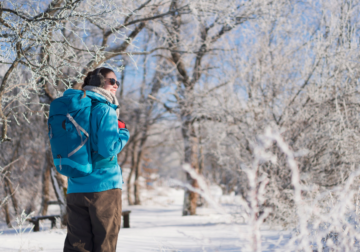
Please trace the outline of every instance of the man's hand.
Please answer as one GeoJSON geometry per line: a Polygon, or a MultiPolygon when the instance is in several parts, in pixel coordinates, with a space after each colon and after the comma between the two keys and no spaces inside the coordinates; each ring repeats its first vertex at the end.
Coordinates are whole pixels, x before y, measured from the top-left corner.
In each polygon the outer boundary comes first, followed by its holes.
{"type": "Polygon", "coordinates": [[[118,126],[121,130],[122,129],[126,128],[126,124],[121,120],[118,119],[118,126]]]}

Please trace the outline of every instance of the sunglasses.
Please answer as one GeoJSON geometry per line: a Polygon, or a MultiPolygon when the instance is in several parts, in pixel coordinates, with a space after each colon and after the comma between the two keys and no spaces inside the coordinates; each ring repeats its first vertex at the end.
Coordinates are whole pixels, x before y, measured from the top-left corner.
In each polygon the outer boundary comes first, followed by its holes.
{"type": "Polygon", "coordinates": [[[113,78],[106,78],[109,79],[110,84],[112,85],[116,84],[119,88],[120,86],[120,85],[119,81],[117,81],[113,78]]]}

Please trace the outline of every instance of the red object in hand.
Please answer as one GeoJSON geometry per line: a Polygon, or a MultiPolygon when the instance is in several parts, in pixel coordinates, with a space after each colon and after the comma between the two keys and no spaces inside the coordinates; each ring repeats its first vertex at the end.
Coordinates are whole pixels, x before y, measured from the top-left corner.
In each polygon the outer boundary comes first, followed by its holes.
{"type": "Polygon", "coordinates": [[[118,127],[121,129],[126,128],[126,125],[123,121],[119,120],[118,121],[118,127]]]}

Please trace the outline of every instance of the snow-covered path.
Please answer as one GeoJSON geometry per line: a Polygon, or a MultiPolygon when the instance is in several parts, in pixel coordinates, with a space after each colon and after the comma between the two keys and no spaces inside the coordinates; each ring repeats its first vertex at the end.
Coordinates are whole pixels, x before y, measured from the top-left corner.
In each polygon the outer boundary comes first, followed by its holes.
{"type": "MultiPolygon", "coordinates": [[[[199,209],[199,214],[196,216],[191,216],[181,217],[181,210],[183,195],[183,190],[168,189],[166,193],[153,193],[148,195],[148,202],[153,202],[144,206],[128,206],[124,205],[123,209],[131,210],[130,222],[131,228],[126,229],[122,228],[120,232],[117,248],[117,251],[132,252],[165,251],[182,251],[186,252],[205,251],[249,251],[246,247],[247,242],[245,238],[248,231],[245,225],[232,225],[230,216],[216,214],[209,209],[199,209]]],[[[62,251],[64,241],[66,234],[66,229],[48,229],[44,231],[27,233],[21,235],[15,234],[5,234],[12,231],[6,230],[0,237],[0,251],[4,251],[8,252],[15,251],[54,251],[58,252],[62,251]]],[[[275,251],[273,244],[280,237],[275,231],[262,231],[264,251],[275,251]]]]}

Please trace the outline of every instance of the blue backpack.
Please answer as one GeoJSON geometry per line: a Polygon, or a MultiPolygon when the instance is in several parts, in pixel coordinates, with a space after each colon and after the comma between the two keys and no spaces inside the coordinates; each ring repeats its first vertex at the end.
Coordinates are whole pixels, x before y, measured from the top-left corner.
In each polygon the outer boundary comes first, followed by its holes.
{"type": "Polygon", "coordinates": [[[65,91],[63,96],[56,99],[51,103],[48,124],[49,134],[51,149],[55,167],[59,173],[69,177],[82,177],[88,175],[92,172],[92,166],[89,134],[90,130],[90,119],[92,107],[92,99],[86,96],[86,91],[70,89],[65,91]]]}

